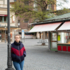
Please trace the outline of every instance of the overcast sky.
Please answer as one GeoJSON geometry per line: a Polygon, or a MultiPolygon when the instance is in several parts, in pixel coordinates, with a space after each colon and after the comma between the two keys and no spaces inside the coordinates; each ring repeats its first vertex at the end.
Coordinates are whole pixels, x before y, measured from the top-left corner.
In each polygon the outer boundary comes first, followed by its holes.
{"type": "Polygon", "coordinates": [[[69,2],[65,3],[61,1],[63,0],[57,0],[57,3],[61,3],[59,2],[63,3],[61,7],[59,6],[57,6],[57,10],[64,8],[62,7],[69,8],[70,8],[70,0],[67,1],[69,2]]]}

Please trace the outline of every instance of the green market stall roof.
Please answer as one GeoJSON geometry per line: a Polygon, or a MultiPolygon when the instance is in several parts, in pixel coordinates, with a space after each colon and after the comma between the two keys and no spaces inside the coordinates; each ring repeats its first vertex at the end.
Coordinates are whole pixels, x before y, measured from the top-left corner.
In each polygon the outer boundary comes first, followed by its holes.
{"type": "Polygon", "coordinates": [[[52,21],[52,23],[55,22],[59,22],[66,21],[70,21],[70,13],[66,13],[68,14],[64,14],[59,16],[55,16],[55,17],[43,20],[43,22],[32,23],[34,24],[31,25],[43,24],[51,23],[52,21]]]}

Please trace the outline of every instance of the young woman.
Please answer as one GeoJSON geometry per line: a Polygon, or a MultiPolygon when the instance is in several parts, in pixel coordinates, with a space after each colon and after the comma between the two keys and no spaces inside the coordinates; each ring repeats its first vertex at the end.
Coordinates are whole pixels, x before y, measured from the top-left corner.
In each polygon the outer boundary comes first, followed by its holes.
{"type": "Polygon", "coordinates": [[[14,66],[16,70],[23,70],[24,63],[24,59],[26,56],[26,51],[24,46],[20,40],[20,35],[15,35],[15,39],[14,43],[11,44],[11,55],[13,63],[14,66]]]}

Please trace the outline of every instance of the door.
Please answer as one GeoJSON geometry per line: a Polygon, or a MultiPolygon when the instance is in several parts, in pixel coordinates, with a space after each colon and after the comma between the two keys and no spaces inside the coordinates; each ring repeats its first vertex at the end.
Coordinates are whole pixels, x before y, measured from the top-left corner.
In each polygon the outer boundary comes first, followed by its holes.
{"type": "Polygon", "coordinates": [[[57,51],[57,32],[52,32],[51,35],[51,50],[57,51]]]}

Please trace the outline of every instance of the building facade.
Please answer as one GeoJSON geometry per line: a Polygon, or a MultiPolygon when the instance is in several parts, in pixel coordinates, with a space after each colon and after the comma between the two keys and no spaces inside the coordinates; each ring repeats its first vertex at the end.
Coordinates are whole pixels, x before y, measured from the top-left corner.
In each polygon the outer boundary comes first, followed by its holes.
{"type": "MultiPolygon", "coordinates": [[[[4,41],[2,42],[7,41],[7,0],[0,0],[0,41],[4,41]]],[[[16,22],[16,17],[14,12],[10,12],[10,33],[11,37],[10,35],[11,39],[12,39],[12,33],[14,29],[17,29],[17,22],[16,24],[17,20],[16,22]]],[[[10,4],[10,8],[13,8],[11,6],[10,4]]]]}

